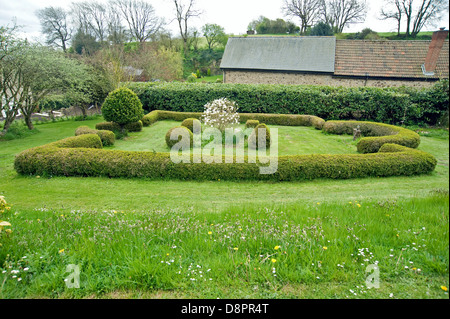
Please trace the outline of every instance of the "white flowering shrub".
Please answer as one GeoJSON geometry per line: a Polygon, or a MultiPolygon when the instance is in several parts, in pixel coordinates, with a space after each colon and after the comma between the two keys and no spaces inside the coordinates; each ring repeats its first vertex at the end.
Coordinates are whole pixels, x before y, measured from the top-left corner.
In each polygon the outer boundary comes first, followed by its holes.
{"type": "Polygon", "coordinates": [[[208,103],[204,107],[205,109],[201,118],[202,122],[207,126],[216,128],[223,132],[226,128],[239,123],[240,116],[237,112],[238,108],[237,104],[233,101],[231,101],[226,98],[220,98],[208,103]]]}

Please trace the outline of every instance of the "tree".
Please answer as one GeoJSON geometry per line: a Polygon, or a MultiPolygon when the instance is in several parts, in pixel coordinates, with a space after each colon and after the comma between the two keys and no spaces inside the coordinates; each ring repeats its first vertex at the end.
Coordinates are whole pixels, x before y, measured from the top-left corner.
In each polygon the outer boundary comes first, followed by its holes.
{"type": "Polygon", "coordinates": [[[271,20],[264,16],[260,16],[257,20],[252,21],[249,25],[249,30],[256,30],[258,34],[291,34],[298,33],[301,29],[292,22],[287,22],[282,19],[271,20]]]}
{"type": "Polygon", "coordinates": [[[201,16],[202,11],[195,9],[195,0],[172,0],[175,6],[176,12],[176,20],[177,20],[180,32],[180,35],[183,41],[184,49],[185,53],[187,53],[189,49],[189,45],[188,41],[190,36],[190,29],[188,25],[189,21],[193,18],[201,16]]]}
{"type": "Polygon", "coordinates": [[[17,28],[15,24],[13,27],[0,27],[0,113],[3,112],[5,116],[4,124],[0,136],[6,134],[7,131],[17,115],[19,110],[20,96],[20,86],[16,85],[17,82],[21,81],[21,76],[15,71],[24,62],[18,58],[21,49],[25,42],[17,38],[15,34],[17,28]]]}
{"type": "Polygon", "coordinates": [[[330,25],[323,22],[319,22],[319,23],[312,28],[311,27],[310,35],[313,36],[333,36],[333,30],[331,26],[330,25]]]}
{"type": "Polygon", "coordinates": [[[365,0],[322,0],[321,9],[321,17],[322,21],[328,24],[332,27],[334,32],[340,33],[343,32],[344,28],[350,24],[363,22],[365,20],[367,12],[367,5],[365,0]]]}
{"type": "Polygon", "coordinates": [[[386,0],[385,8],[382,9],[380,13],[380,19],[384,20],[389,19],[394,19],[397,23],[397,32],[400,36],[401,24],[403,21],[406,27],[406,36],[416,37],[425,25],[435,25],[435,23],[441,20],[444,13],[448,11],[448,0],[386,0]]]}
{"type": "Polygon", "coordinates": [[[83,29],[81,27],[74,36],[74,37],[72,41],[72,47],[76,53],[81,54],[91,55],[93,54],[100,49],[101,45],[100,43],[96,41],[96,37],[88,33],[85,33],[83,29]]]}
{"type": "Polygon", "coordinates": [[[226,44],[227,37],[225,33],[224,28],[216,24],[207,24],[203,26],[202,30],[207,42],[209,50],[210,49],[211,50],[214,46],[219,44],[224,45],[226,44]]]}
{"type": "Polygon", "coordinates": [[[47,7],[37,11],[36,14],[40,21],[42,32],[46,37],[46,43],[49,45],[55,45],[62,48],[65,53],[66,51],[68,42],[71,38],[72,31],[68,25],[68,14],[63,8],[55,7],[47,7]]]}
{"type": "Polygon", "coordinates": [[[138,41],[142,43],[149,39],[159,31],[164,23],[164,20],[157,16],[152,5],[142,0],[116,0],[111,4],[116,7],[128,24],[130,35],[138,41]]]}
{"type": "Polygon", "coordinates": [[[397,35],[400,35],[401,28],[401,24],[403,17],[403,8],[401,2],[403,1],[399,0],[385,0],[385,2],[386,6],[383,7],[380,12],[381,20],[387,20],[391,19],[396,21],[397,25],[397,35]],[[392,5],[396,8],[390,8],[390,5],[392,5]]]}
{"type": "Polygon", "coordinates": [[[72,3],[73,11],[72,15],[74,15],[78,25],[78,30],[83,30],[84,33],[95,37],[98,41],[102,42],[107,39],[108,27],[108,11],[104,5],[95,1],[86,1],[84,2],[72,3]]]}
{"type": "Polygon", "coordinates": [[[301,23],[300,26],[300,33],[303,34],[305,33],[308,27],[312,26],[317,19],[319,15],[320,10],[321,0],[284,0],[283,10],[287,16],[290,16],[299,18],[301,23]]]}

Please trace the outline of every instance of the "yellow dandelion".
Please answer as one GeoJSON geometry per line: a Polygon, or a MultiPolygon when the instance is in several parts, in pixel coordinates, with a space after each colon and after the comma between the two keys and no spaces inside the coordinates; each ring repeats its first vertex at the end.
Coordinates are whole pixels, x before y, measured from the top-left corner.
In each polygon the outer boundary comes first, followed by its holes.
{"type": "Polygon", "coordinates": [[[399,237],[399,234],[396,234],[397,237],[399,237]]]}
{"type": "Polygon", "coordinates": [[[238,249],[238,247],[233,248],[236,252],[238,249]]]}
{"type": "Polygon", "coordinates": [[[274,263],[278,260],[272,258],[271,261],[273,263],[274,263]]]}
{"type": "Polygon", "coordinates": [[[169,253],[167,253],[166,256],[169,256],[169,253]]]}
{"type": "Polygon", "coordinates": [[[446,292],[448,291],[448,288],[445,286],[441,286],[440,288],[446,292]]]}
{"type": "Polygon", "coordinates": [[[350,202],[349,200],[349,204],[352,204],[351,200],[350,202]]]}
{"type": "Polygon", "coordinates": [[[210,235],[213,233],[210,231],[207,233],[210,235]]]}
{"type": "Polygon", "coordinates": [[[358,203],[357,206],[360,207],[362,206],[358,203]]]}
{"type": "Polygon", "coordinates": [[[323,250],[327,250],[327,247],[325,246],[323,246],[323,250]]]}
{"type": "Polygon", "coordinates": [[[277,245],[277,246],[274,247],[275,250],[277,250],[281,247],[277,245]]]}
{"type": "Polygon", "coordinates": [[[320,202],[317,202],[317,205],[320,205],[320,202]]]}
{"type": "Polygon", "coordinates": [[[66,250],[63,249],[59,250],[60,255],[62,253],[64,253],[64,251],[66,250]]]}

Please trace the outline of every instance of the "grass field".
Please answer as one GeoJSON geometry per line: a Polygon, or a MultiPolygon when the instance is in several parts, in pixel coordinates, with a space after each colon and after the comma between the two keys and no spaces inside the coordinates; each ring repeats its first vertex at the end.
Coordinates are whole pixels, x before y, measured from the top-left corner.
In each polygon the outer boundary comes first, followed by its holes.
{"type": "MultiPolygon", "coordinates": [[[[75,129],[83,124],[92,127],[102,118],[84,122],[68,121],[37,125],[38,132],[23,138],[0,142],[0,196],[4,196],[12,208],[0,217],[12,224],[12,234],[0,236],[0,298],[334,298],[449,298],[444,288],[449,286],[449,220],[448,207],[449,155],[448,130],[423,130],[420,149],[432,153],[439,161],[433,174],[423,176],[277,183],[257,182],[202,182],[96,178],[18,176],[13,168],[14,155],[23,150],[74,135],[75,129]],[[67,288],[63,280],[71,273],[65,268],[72,263],[80,267],[80,289],[67,288]],[[379,268],[380,287],[368,289],[366,284],[368,264],[379,268]]],[[[336,153],[353,153],[357,150],[351,137],[326,135],[309,127],[277,127],[279,131],[279,154],[336,153]]],[[[164,133],[178,122],[163,121],[119,141],[111,148],[126,150],[168,151],[164,141],[164,133]]]]}

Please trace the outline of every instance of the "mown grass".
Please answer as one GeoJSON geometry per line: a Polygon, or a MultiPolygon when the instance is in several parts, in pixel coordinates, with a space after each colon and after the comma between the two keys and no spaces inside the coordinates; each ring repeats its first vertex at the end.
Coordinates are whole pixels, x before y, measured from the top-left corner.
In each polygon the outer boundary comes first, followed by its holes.
{"type": "MultiPolygon", "coordinates": [[[[419,148],[436,156],[439,163],[434,173],[425,176],[357,179],[340,181],[320,180],[294,183],[153,181],[142,179],[76,178],[55,177],[51,178],[18,176],[13,169],[14,155],[23,150],[73,135],[79,125],[95,126],[102,118],[84,122],[67,121],[39,125],[39,132],[21,139],[0,142],[0,195],[5,196],[12,209],[0,218],[12,224],[13,234],[0,238],[0,298],[271,298],[392,298],[449,298],[441,286],[448,287],[448,179],[448,138],[424,136],[419,148]],[[81,289],[68,289],[64,283],[68,264],[80,265],[81,272],[81,289]],[[367,289],[365,282],[367,264],[379,264],[380,288],[367,289]]],[[[292,143],[299,152],[331,150],[333,144],[339,152],[355,149],[350,137],[327,136],[308,128],[287,128],[284,134],[280,126],[280,152],[288,153],[290,149],[281,150],[283,144],[292,143]],[[323,139],[336,138],[327,145],[323,139]]],[[[152,133],[165,131],[177,123],[167,121],[158,123],[140,133],[131,133],[128,139],[116,142],[115,149],[162,150],[165,146],[163,138],[157,140],[152,133]]]]}

